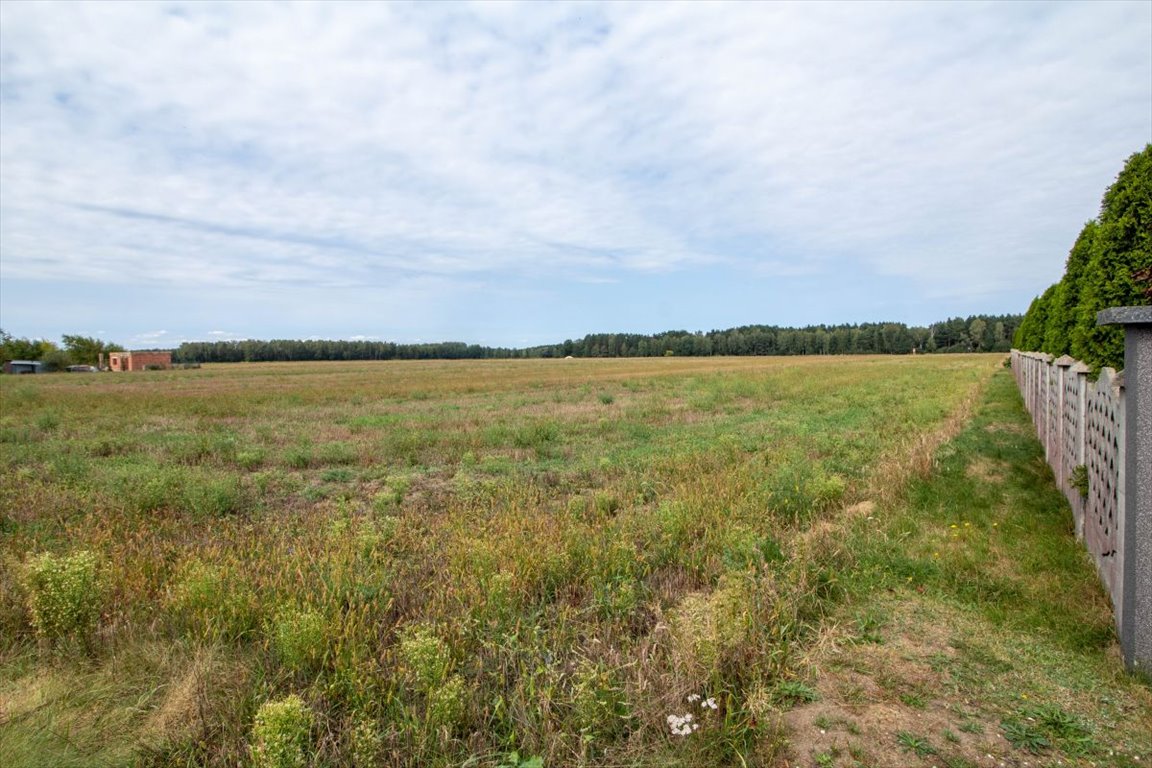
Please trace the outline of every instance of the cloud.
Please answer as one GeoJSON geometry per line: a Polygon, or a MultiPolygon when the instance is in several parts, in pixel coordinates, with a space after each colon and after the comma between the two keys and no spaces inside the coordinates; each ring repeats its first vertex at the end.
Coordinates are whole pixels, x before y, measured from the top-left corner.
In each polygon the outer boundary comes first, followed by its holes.
{"type": "Polygon", "coordinates": [[[0,4],[0,102],[4,118],[0,142],[0,267],[4,280],[122,282],[240,292],[308,291],[321,311],[343,292],[371,288],[398,297],[441,286],[461,296],[519,280],[566,280],[607,285],[654,275],[724,268],[762,279],[853,271],[910,280],[924,294],[960,297],[1033,289],[1058,276],[1061,258],[1125,157],[1152,137],[1152,11],[1146,3],[976,4],[342,4],[12,3],[0,4]]]}

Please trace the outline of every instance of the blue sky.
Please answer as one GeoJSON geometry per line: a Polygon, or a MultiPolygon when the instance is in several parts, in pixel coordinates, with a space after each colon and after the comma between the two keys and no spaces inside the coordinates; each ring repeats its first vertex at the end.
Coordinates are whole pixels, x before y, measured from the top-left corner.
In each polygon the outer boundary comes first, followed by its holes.
{"type": "Polygon", "coordinates": [[[0,4],[0,327],[17,336],[94,335],[131,346],[174,346],[184,340],[291,337],[453,340],[519,347],[606,331],[706,330],[755,323],[790,325],[887,320],[923,324],[952,315],[1017,312],[1061,274],[1066,253],[1128,156],[1152,140],[1152,2],[563,4],[29,3],[6,0],[0,4]]]}

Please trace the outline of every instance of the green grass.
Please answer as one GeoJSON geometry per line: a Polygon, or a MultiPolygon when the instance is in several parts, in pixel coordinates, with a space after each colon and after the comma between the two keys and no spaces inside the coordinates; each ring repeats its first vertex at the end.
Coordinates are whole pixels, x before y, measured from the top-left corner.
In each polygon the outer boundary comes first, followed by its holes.
{"type": "MultiPolygon", "coordinates": [[[[81,764],[234,765],[249,757],[260,705],[298,694],[312,717],[306,752],[319,765],[346,766],[367,755],[379,765],[499,765],[515,755],[547,765],[772,765],[786,739],[770,714],[820,699],[802,664],[839,607],[851,610],[860,648],[887,648],[892,619],[884,606],[865,604],[875,592],[918,588],[1016,632],[1039,631],[1047,616],[1083,618],[1074,594],[1032,607],[1026,601],[1062,588],[1100,602],[1089,583],[1049,571],[1081,566],[1074,551],[1037,536],[1063,536],[1058,501],[1019,435],[968,436],[935,453],[1000,364],[992,355],[912,358],[523,361],[208,366],[198,371],[99,377],[83,387],[67,376],[0,382],[0,558],[0,711],[10,714],[0,737],[19,765],[81,764]],[[94,640],[81,649],[37,639],[29,622],[21,565],[37,552],[96,552],[107,587],[94,640]],[[1019,487],[997,491],[972,480],[964,457],[987,450],[1019,487]],[[850,518],[885,535],[845,534],[839,519],[862,501],[876,501],[876,519],[850,518]],[[1036,495],[1041,524],[999,524],[1005,505],[1030,505],[1036,495]],[[687,738],[671,735],[666,717],[692,712],[700,728],[687,738]],[[1022,553],[1011,571],[980,566],[1007,545],[1022,553]],[[685,702],[693,692],[716,701],[715,711],[685,702]],[[949,537],[951,522],[986,536],[949,537]],[[925,479],[936,458],[942,488],[925,479]],[[917,514],[893,513],[909,499],[917,514]]],[[[960,679],[1016,659],[975,637],[946,664],[960,679]]],[[[1106,619],[1059,630],[1051,653],[1097,653],[1110,638],[1106,619]]],[[[1051,711],[1048,739],[1068,744],[1086,737],[1051,711]]],[[[994,409],[1005,392],[1002,373],[992,380],[994,409]]]]}
{"type": "MultiPolygon", "coordinates": [[[[1139,766],[1151,759],[1152,741],[1145,724],[1152,720],[1152,693],[1144,682],[1122,672],[1111,610],[1087,553],[1073,535],[1071,511],[1053,480],[1009,372],[1001,370],[991,380],[977,409],[958,435],[935,452],[933,472],[911,478],[901,499],[867,519],[845,519],[840,535],[852,542],[853,562],[840,572],[848,589],[841,606],[830,618],[830,630],[847,638],[836,655],[811,661],[830,694],[812,707],[850,707],[867,722],[873,708],[883,711],[901,748],[920,765],[979,765],[989,753],[1011,765],[1039,759],[1039,764],[1139,766]],[[914,729],[927,718],[942,723],[943,742],[932,744],[914,729]],[[866,695],[861,676],[873,681],[878,692],[866,695]]],[[[865,727],[864,733],[874,741],[884,736],[865,727]]]]}

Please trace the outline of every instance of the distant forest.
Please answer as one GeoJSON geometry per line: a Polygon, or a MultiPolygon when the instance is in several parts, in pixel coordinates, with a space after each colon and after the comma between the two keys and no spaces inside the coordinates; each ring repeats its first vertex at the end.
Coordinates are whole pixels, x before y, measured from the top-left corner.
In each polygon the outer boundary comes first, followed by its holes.
{"type": "Polygon", "coordinates": [[[578,357],[626,357],[755,355],[899,354],[949,352],[1006,352],[1022,319],[1021,315],[978,315],[965,318],[954,318],[925,327],[910,327],[900,323],[874,323],[796,328],[757,325],[705,332],[669,331],[653,335],[622,333],[588,334],[581,339],[521,349],[492,347],[456,342],[408,344],[378,341],[309,340],[248,340],[184,343],[173,352],[174,363],[193,363],[341,360],[491,359],[578,357]]]}

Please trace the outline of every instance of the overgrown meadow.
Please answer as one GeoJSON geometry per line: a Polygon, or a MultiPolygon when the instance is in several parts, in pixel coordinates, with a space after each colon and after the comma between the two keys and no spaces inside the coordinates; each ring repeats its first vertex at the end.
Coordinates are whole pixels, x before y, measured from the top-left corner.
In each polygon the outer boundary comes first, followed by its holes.
{"type": "Polygon", "coordinates": [[[931,464],[932,450],[1002,361],[1002,356],[572,360],[219,365],[191,371],[0,378],[0,738],[16,765],[96,765],[567,766],[767,765],[783,748],[778,713],[797,688],[797,662],[842,594],[850,552],[830,520],[864,501],[881,500],[931,464]]]}

